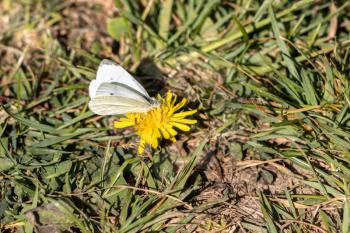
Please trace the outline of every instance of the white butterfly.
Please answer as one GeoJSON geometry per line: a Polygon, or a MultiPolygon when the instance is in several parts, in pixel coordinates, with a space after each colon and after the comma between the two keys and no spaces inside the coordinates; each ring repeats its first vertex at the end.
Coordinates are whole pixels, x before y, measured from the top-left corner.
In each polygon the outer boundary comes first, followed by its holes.
{"type": "Polygon", "coordinates": [[[91,81],[89,88],[89,94],[91,99],[89,102],[89,107],[92,112],[99,115],[112,115],[123,114],[133,112],[146,112],[150,110],[155,106],[159,106],[160,102],[158,100],[151,98],[141,84],[134,79],[126,70],[112,61],[104,59],[100,64],[97,71],[96,79],[91,81]]]}

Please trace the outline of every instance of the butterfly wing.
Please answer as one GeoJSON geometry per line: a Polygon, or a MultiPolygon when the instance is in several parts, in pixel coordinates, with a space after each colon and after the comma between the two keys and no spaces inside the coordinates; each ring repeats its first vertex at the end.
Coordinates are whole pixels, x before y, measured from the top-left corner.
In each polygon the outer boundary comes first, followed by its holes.
{"type": "Polygon", "coordinates": [[[90,100],[89,102],[89,106],[90,110],[97,114],[102,115],[114,115],[123,114],[131,112],[145,112],[149,111],[152,107],[150,103],[126,97],[118,96],[96,96],[96,97],[90,100]]]}
{"type": "Polygon", "coordinates": [[[147,92],[138,81],[133,78],[126,70],[112,61],[105,59],[100,63],[98,70],[97,71],[96,79],[92,81],[91,82],[89,86],[89,94],[91,99],[93,99],[96,95],[100,85],[103,83],[113,83],[111,82],[119,83],[123,84],[133,89],[139,94],[147,99],[149,99],[150,98],[147,92]]]}
{"type": "Polygon", "coordinates": [[[145,112],[150,110],[153,106],[153,102],[144,88],[125,70],[120,66],[109,60],[103,60],[100,64],[97,72],[96,79],[91,82],[89,88],[89,94],[91,99],[89,103],[89,108],[95,113],[101,115],[111,115],[124,114],[130,112],[145,112]]]}
{"type": "Polygon", "coordinates": [[[97,88],[95,96],[93,99],[97,97],[104,96],[110,96],[125,97],[149,104],[149,96],[148,98],[141,93],[134,89],[122,83],[116,83],[112,82],[114,83],[103,83],[97,88]]]}

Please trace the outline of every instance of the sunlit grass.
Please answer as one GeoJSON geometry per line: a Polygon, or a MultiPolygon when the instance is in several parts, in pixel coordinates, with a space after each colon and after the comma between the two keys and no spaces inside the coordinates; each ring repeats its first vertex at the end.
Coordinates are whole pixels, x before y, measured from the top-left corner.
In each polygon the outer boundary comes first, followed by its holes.
{"type": "Polygon", "coordinates": [[[199,232],[239,230],[250,232],[349,232],[349,140],[349,38],[349,2],[309,1],[177,1],[115,1],[116,10],[107,14],[98,3],[71,5],[62,1],[13,1],[5,0],[0,2],[0,11],[5,12],[0,17],[0,55],[0,102],[0,230],[31,232],[47,230],[62,232],[68,229],[79,232],[199,232]],[[165,93],[169,90],[188,99],[190,109],[198,108],[197,123],[192,130],[176,137],[177,143],[164,143],[161,147],[146,150],[151,156],[137,156],[136,135],[129,131],[115,131],[113,124],[119,117],[103,117],[95,115],[88,110],[87,88],[101,59],[106,57],[115,60],[136,76],[149,91],[165,93]],[[256,173],[255,181],[237,178],[240,172],[256,173]],[[103,23],[107,29],[99,31],[96,22],[103,23]],[[243,196],[241,185],[249,186],[243,196]],[[254,209],[254,213],[245,213],[246,209],[254,209]]]}

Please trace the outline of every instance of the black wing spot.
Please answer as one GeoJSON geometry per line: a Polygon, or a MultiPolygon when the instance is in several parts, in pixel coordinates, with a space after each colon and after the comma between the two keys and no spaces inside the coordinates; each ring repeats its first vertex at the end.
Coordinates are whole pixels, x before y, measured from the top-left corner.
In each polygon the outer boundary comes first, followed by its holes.
{"type": "Polygon", "coordinates": [[[110,93],[111,96],[115,95],[113,94],[115,93],[110,93]]]}

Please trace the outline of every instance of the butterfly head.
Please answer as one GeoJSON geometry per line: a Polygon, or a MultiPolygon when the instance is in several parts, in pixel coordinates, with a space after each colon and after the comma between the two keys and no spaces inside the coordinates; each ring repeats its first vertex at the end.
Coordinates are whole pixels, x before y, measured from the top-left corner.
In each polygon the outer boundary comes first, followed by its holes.
{"type": "Polygon", "coordinates": [[[157,107],[161,105],[161,101],[151,97],[151,98],[148,99],[150,103],[153,107],[157,107]]]}

